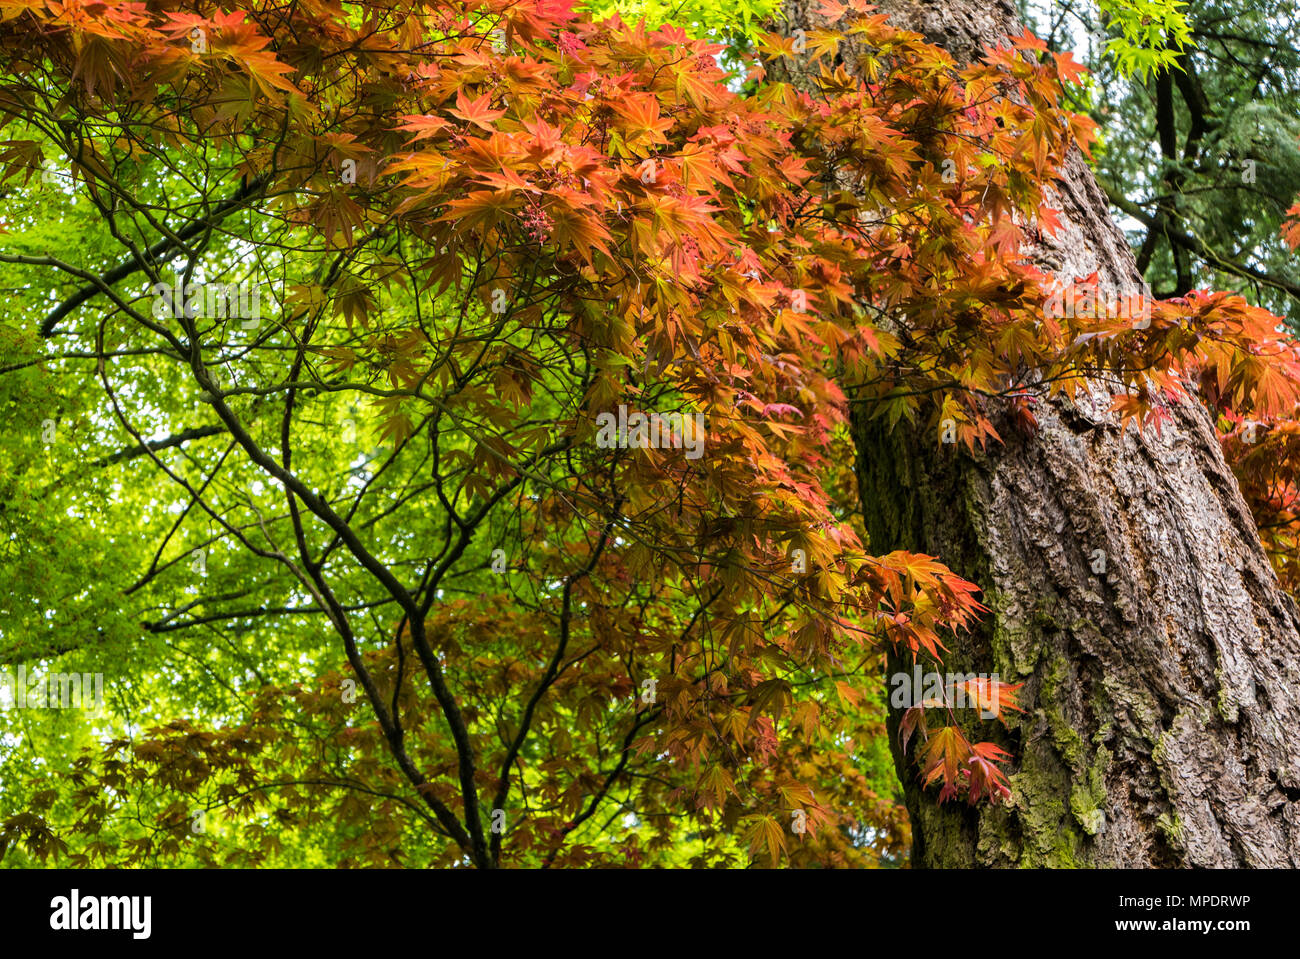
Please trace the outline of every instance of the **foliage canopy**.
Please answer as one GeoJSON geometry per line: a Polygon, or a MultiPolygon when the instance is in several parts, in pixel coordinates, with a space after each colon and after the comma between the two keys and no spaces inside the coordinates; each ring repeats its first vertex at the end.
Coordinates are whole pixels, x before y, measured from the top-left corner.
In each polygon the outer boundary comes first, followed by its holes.
{"type": "MultiPolygon", "coordinates": [[[[857,520],[848,412],[932,425],[936,448],[1000,443],[989,410],[1006,403],[1032,431],[1034,401],[1104,377],[1125,419],[1153,428],[1194,377],[1235,443],[1249,422],[1283,423],[1297,405],[1296,351],[1270,315],[1232,295],[1199,293],[1154,305],[1145,325],[1097,311],[1059,318],[1043,311],[1049,283],[1018,252],[1054,226],[1049,187],[1074,142],[1087,146],[1093,125],[1059,103],[1079,66],[1026,33],[970,68],[862,6],[827,5],[841,29],[763,38],[745,91],[728,88],[713,45],[678,28],[589,19],[556,0],[199,5],[6,0],[0,4],[2,178],[11,192],[0,255],[13,305],[0,330],[0,400],[9,428],[0,451],[5,586],[0,643],[10,663],[105,674],[108,701],[98,713],[7,711],[3,759],[5,855],[86,863],[514,865],[651,864],[892,864],[908,839],[882,740],[881,650],[900,649],[931,665],[982,612],[976,589],[929,556],[872,553],[857,520]],[[678,442],[644,443],[634,414],[667,416],[678,442]],[[620,411],[630,427],[620,443],[597,443],[600,418],[620,411]]],[[[912,751],[937,800],[1000,801],[1011,795],[1004,750],[970,735],[941,701],[908,712],[912,751]]],[[[1019,706],[1014,687],[972,680],[969,694],[1005,722],[1019,706]]]]}

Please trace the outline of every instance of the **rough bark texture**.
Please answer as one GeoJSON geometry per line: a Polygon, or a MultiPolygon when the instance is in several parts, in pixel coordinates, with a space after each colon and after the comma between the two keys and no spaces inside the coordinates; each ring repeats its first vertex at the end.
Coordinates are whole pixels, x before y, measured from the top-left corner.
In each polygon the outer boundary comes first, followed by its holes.
{"type": "MultiPolygon", "coordinates": [[[[873,552],[904,548],[937,556],[982,587],[992,612],[981,630],[957,642],[950,665],[1026,684],[1020,695],[1028,710],[1003,738],[1015,755],[1012,800],[1002,807],[938,806],[893,744],[915,833],[914,866],[1059,866],[1170,867],[1296,866],[1300,861],[1300,622],[1294,603],[1280,591],[1205,409],[1194,403],[1177,408],[1161,433],[1122,431],[1108,410],[1108,391],[1097,388],[1093,404],[1038,403],[1038,432],[1030,439],[995,419],[1006,445],[973,455],[903,429],[891,434],[855,421],[860,485],[873,552]],[[1105,573],[1092,572],[1096,549],[1106,551],[1105,573]]],[[[1131,252],[1088,168],[1076,153],[1058,190],[1063,230],[1032,253],[1042,268],[1074,278],[1099,271],[1102,283],[1132,288],[1139,280],[1131,252]]],[[[964,62],[993,37],[1020,32],[1011,8],[986,0],[879,0],[895,24],[924,33],[964,62]]],[[[814,3],[790,2],[791,29],[825,24],[814,3]]]]}

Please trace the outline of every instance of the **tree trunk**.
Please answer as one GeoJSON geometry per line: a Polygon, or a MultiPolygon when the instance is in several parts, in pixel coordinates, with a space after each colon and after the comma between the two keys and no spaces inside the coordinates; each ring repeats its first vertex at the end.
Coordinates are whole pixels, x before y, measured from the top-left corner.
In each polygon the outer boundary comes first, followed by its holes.
{"type": "MultiPolygon", "coordinates": [[[[1024,716],[1012,718],[1003,744],[1014,753],[1011,800],[999,806],[937,805],[935,788],[921,790],[913,762],[899,754],[896,713],[890,719],[892,746],[913,826],[913,866],[1275,867],[1300,865],[1300,614],[1276,582],[1251,516],[1221,453],[1208,411],[1196,402],[1176,408],[1161,433],[1122,431],[1109,410],[1109,391],[1095,386],[1092,403],[1038,402],[1038,430],[1030,439],[994,418],[1005,444],[972,454],[901,426],[891,434],[860,416],[854,422],[860,491],[873,553],[901,548],[934,555],[983,588],[990,611],[981,629],[957,640],[944,666],[1023,683],[1024,716]]],[[[1041,268],[1071,279],[1099,271],[1101,283],[1132,290],[1140,283],[1132,254],[1077,149],[1056,192],[1063,229],[1029,252],[1041,268]]],[[[922,33],[964,62],[997,37],[1020,33],[1012,9],[989,0],[878,0],[895,25],[922,33]]],[[[791,0],[788,29],[827,25],[814,0],[791,0]]],[[[992,723],[970,722],[986,740],[992,723]]],[[[895,660],[888,670],[911,668],[895,660]]]]}

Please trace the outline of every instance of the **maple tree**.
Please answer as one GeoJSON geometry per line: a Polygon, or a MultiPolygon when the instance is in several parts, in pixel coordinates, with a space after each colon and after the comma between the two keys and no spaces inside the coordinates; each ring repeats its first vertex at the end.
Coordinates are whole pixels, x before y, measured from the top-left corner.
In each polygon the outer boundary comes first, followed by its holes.
{"type": "MultiPolygon", "coordinates": [[[[906,815],[888,789],[879,673],[886,655],[939,666],[950,643],[988,613],[975,583],[922,552],[872,549],[858,514],[850,410],[886,427],[921,424],[932,441],[975,451],[1004,442],[991,407],[1008,403],[1031,436],[1037,404],[1107,382],[1123,427],[1155,431],[1193,388],[1212,405],[1283,582],[1296,585],[1292,418],[1300,401],[1300,358],[1277,318],[1231,294],[1199,293],[1152,304],[1145,323],[1091,309],[1063,318],[1044,310],[1051,281],[1021,250],[1057,227],[1050,189],[1076,143],[1087,149],[1093,126],[1060,103],[1080,67],[1026,33],[968,65],[861,3],[823,5],[837,27],[762,38],[744,81],[724,74],[714,45],[677,27],[588,18],[562,0],[213,4],[0,0],[2,180],[28,190],[29,205],[6,210],[1,258],[18,307],[5,323],[0,385],[18,443],[6,452],[7,564],[23,589],[2,634],[9,659],[119,664],[134,643],[168,659],[145,688],[171,690],[156,703],[119,698],[107,726],[78,726],[65,789],[8,766],[0,849],[75,863],[273,863],[323,845],[336,862],[427,865],[874,864],[897,862],[908,842],[906,815]],[[597,418],[616,410],[675,415],[679,442],[597,444],[597,418]],[[47,578],[65,515],[79,521],[89,575],[47,578]],[[213,284],[254,285],[265,317],[212,308],[213,284]],[[81,241],[58,249],[35,226],[57,208],[81,241]]],[[[1005,802],[1014,755],[992,721],[983,741],[940,700],[909,707],[899,737],[932,801],[1005,802]]],[[[1004,724],[1023,709],[1019,683],[970,681],[972,698],[1004,724]]]]}

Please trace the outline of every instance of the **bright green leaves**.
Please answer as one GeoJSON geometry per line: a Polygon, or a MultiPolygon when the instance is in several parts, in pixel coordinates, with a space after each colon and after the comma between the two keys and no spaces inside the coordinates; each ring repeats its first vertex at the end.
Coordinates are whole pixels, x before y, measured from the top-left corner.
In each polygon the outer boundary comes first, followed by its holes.
{"type": "Polygon", "coordinates": [[[1176,68],[1178,57],[1191,38],[1191,25],[1182,9],[1188,5],[1182,0],[1099,0],[1099,5],[1111,29],[1118,27],[1118,36],[1112,36],[1106,43],[1106,50],[1115,56],[1120,74],[1127,76],[1139,76],[1145,81],[1152,72],[1176,68]]]}

